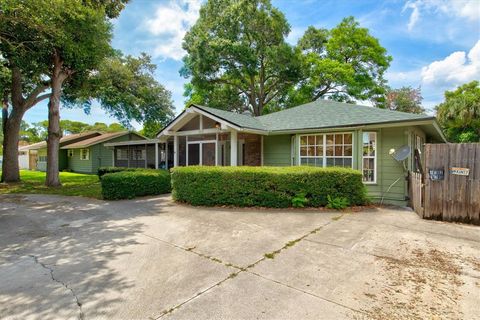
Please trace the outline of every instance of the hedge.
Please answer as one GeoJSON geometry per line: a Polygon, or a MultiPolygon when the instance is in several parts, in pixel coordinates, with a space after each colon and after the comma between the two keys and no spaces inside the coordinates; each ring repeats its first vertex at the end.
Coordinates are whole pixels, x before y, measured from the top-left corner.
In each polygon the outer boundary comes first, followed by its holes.
{"type": "Polygon", "coordinates": [[[140,169],[141,170],[129,171],[125,171],[113,173],[108,173],[102,176],[101,180],[102,194],[103,198],[108,200],[129,199],[139,196],[164,194],[171,192],[170,173],[166,170],[140,169]]]}
{"type": "Polygon", "coordinates": [[[119,167],[100,167],[97,172],[98,177],[100,178],[104,175],[108,173],[113,173],[127,171],[133,171],[146,170],[143,168],[137,168],[119,167]]]}
{"type": "Polygon", "coordinates": [[[175,200],[195,205],[213,206],[218,205],[277,207],[288,207],[292,205],[292,199],[300,194],[306,198],[306,206],[318,207],[327,205],[327,198],[329,194],[331,198],[344,197],[348,199],[350,205],[361,205],[367,202],[366,189],[362,181],[361,172],[352,169],[340,168],[290,167],[211,167],[191,166],[172,168],[172,195],[175,200]]]}

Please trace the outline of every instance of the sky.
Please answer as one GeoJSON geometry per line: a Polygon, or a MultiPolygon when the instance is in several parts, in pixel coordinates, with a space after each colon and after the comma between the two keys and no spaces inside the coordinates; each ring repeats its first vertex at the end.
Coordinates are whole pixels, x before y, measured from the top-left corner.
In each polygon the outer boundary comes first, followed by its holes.
{"type": "MultiPolygon", "coordinates": [[[[424,107],[432,114],[434,106],[442,102],[444,90],[451,90],[464,83],[474,80],[480,80],[480,0],[384,0],[272,0],[272,4],[284,13],[292,29],[286,41],[294,45],[309,26],[325,28],[334,28],[344,17],[354,16],[362,27],[368,28],[373,36],[379,39],[380,43],[394,59],[386,75],[389,85],[395,89],[404,86],[421,87],[424,107]]],[[[185,54],[182,48],[182,38],[197,19],[202,0],[131,0],[119,17],[113,21],[114,28],[113,47],[122,51],[126,54],[137,55],[144,52],[152,56],[154,63],[158,66],[154,77],[171,92],[177,114],[184,108],[183,85],[189,81],[178,73],[182,65],[182,58],[185,54]]],[[[81,109],[61,109],[61,119],[77,120],[89,123],[100,122],[110,123],[117,122],[97,106],[93,106],[91,113],[87,115],[81,109]]],[[[45,102],[34,107],[26,113],[25,120],[31,123],[47,119],[47,107],[45,102]]],[[[139,130],[139,124],[132,124],[139,130]]]]}

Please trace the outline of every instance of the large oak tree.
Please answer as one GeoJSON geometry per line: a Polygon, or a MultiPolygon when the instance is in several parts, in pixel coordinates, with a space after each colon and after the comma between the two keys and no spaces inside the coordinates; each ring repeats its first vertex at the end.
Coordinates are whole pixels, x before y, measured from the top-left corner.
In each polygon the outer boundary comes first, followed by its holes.
{"type": "Polygon", "coordinates": [[[308,28],[298,43],[298,47],[302,52],[303,78],[289,96],[288,102],[290,106],[323,98],[327,98],[339,101],[352,102],[356,100],[370,100],[379,106],[383,106],[386,90],[386,82],[384,75],[392,59],[376,38],[372,36],[367,28],[362,28],[353,17],[347,17],[331,30],[325,29],[318,29],[312,26],[308,28]]]}
{"type": "Polygon", "coordinates": [[[185,77],[191,77],[191,83],[186,89],[191,102],[203,103],[210,106],[239,111],[249,110],[256,115],[262,115],[267,105],[285,93],[299,78],[300,65],[295,49],[284,41],[290,30],[290,27],[284,15],[270,4],[270,0],[210,0],[200,9],[200,17],[184,38],[183,48],[187,51],[182,72],[185,77]]]}

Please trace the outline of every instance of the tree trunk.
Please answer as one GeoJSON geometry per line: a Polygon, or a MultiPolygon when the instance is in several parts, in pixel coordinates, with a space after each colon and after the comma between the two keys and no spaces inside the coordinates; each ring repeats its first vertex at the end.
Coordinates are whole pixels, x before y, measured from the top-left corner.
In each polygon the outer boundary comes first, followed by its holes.
{"type": "Polygon", "coordinates": [[[7,182],[7,183],[20,181],[19,169],[18,156],[18,152],[19,134],[21,121],[23,117],[23,112],[17,112],[13,110],[11,115],[6,120],[4,123],[3,152],[2,175],[2,182],[7,182]]]}
{"type": "Polygon", "coordinates": [[[55,53],[53,59],[54,66],[51,78],[51,94],[48,106],[48,128],[47,151],[47,162],[46,185],[50,187],[57,187],[61,185],[59,174],[59,146],[61,134],[60,127],[60,116],[59,112],[61,91],[63,82],[66,78],[66,76],[62,71],[62,63],[61,59],[57,53],[55,53]]]}

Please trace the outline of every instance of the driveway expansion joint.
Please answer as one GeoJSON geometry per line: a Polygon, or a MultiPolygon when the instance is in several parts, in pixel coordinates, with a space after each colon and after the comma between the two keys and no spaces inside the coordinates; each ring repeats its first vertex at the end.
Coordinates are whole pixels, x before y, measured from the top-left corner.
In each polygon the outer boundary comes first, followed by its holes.
{"type": "MultiPolygon", "coordinates": [[[[186,248],[152,236],[145,234],[144,235],[148,237],[154,239],[185,251],[190,252],[204,258],[221,264],[228,267],[232,267],[238,269],[238,271],[232,273],[227,277],[204,290],[198,293],[177,305],[163,312],[157,317],[153,317],[152,319],[157,320],[167,315],[180,308],[184,305],[215,287],[219,286],[223,283],[238,276],[240,273],[245,272],[287,287],[293,290],[299,291],[322,300],[338,305],[353,311],[366,314],[361,311],[353,309],[350,307],[342,305],[338,303],[321,297],[308,292],[262,276],[250,271],[249,270],[261,262],[273,258],[268,258],[268,252],[263,257],[246,267],[242,267],[236,266],[230,263],[225,263],[221,260],[217,258],[195,251],[195,247],[186,248]]],[[[275,255],[295,245],[303,240],[307,237],[319,231],[326,226],[341,219],[346,214],[344,213],[330,221],[308,232],[300,237],[288,242],[281,248],[272,252],[275,255]]]]}
{"type": "Polygon", "coordinates": [[[38,264],[43,268],[49,271],[50,276],[52,281],[56,282],[60,284],[66,289],[72,293],[70,294],[74,297],[77,307],[78,305],[79,311],[79,318],[80,320],[84,320],[85,316],[82,310],[82,304],[79,300],[79,299],[74,290],[66,283],[54,277],[54,269],[43,263],[39,261],[38,257],[34,255],[27,255],[34,260],[35,264],[38,264]]]}

